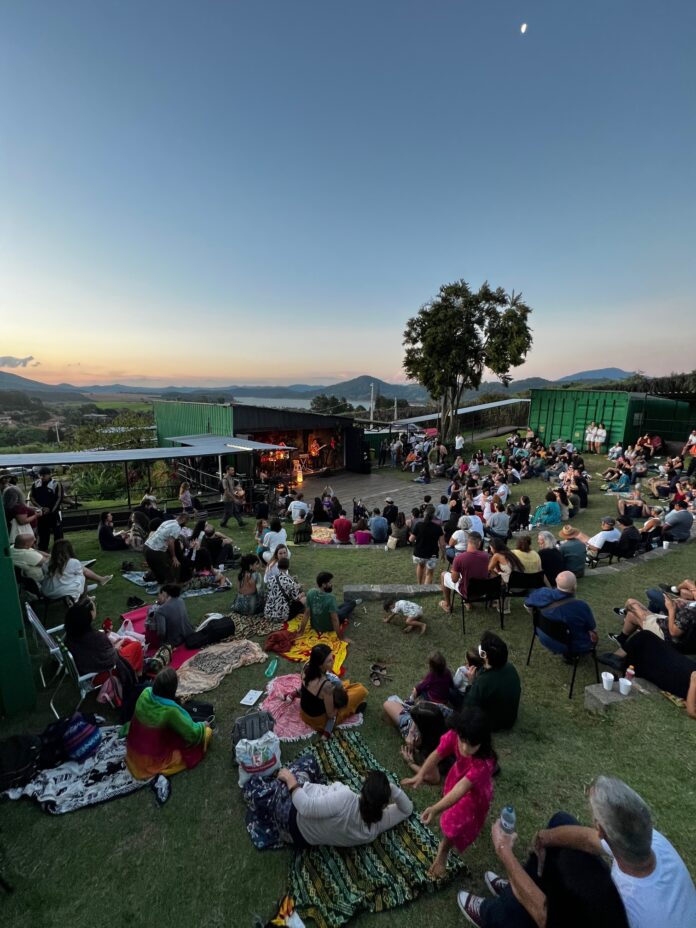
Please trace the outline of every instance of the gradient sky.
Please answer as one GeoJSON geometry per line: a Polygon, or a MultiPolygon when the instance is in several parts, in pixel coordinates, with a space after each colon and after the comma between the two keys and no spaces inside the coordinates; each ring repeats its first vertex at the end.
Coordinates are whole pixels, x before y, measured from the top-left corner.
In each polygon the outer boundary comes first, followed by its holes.
{"type": "Polygon", "coordinates": [[[363,373],[400,380],[404,322],[445,283],[459,278],[521,291],[533,309],[534,349],[517,375],[558,376],[582,369],[614,365],[656,374],[693,368],[693,353],[679,351],[681,330],[693,344],[696,160],[696,4],[691,0],[589,0],[574,4],[557,0],[395,0],[220,2],[209,0],[24,0],[0,6],[0,356],[34,359],[14,372],[46,381],[155,383],[330,382],[363,373]]]}

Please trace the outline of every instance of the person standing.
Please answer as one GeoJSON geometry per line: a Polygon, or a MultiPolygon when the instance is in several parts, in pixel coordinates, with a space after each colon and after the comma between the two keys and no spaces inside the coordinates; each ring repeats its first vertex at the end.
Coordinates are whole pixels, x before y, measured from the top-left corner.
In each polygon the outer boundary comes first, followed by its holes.
{"type": "Polygon", "coordinates": [[[455,452],[455,456],[459,455],[462,453],[464,446],[464,438],[462,435],[460,430],[458,430],[455,439],[454,448],[455,452]]]}
{"type": "Polygon", "coordinates": [[[176,519],[163,522],[147,539],[144,544],[143,551],[149,569],[159,583],[172,583],[178,580],[181,566],[176,546],[181,534],[182,527],[187,524],[189,517],[187,513],[181,512],[176,519]]]}
{"type": "Polygon", "coordinates": [[[444,551],[444,539],[442,527],[434,521],[434,509],[433,505],[428,505],[425,510],[423,520],[413,529],[409,540],[414,545],[413,562],[416,567],[417,584],[431,584],[435,567],[439,558],[444,551]]]}
{"type": "Polygon", "coordinates": [[[64,491],[61,483],[53,478],[51,468],[44,466],[39,471],[39,479],[33,483],[30,493],[30,501],[42,511],[37,523],[38,546],[40,550],[47,551],[50,545],[51,534],[56,542],[63,538],[61,507],[64,496],[64,491]]]}
{"type": "Polygon", "coordinates": [[[240,527],[245,524],[241,517],[245,496],[244,491],[235,476],[235,469],[232,465],[228,467],[222,481],[224,510],[223,519],[220,524],[224,528],[231,517],[235,519],[240,527]]]}

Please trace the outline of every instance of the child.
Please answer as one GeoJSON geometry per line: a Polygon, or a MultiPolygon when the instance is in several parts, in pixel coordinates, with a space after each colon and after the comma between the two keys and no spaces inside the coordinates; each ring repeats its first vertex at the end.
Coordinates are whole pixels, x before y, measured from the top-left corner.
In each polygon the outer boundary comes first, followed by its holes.
{"type": "Polygon", "coordinates": [[[429,657],[429,672],[413,689],[411,697],[414,701],[419,698],[438,703],[448,703],[449,695],[453,685],[453,677],[444,657],[440,652],[436,652],[429,657]]]}
{"type": "Polygon", "coordinates": [[[400,615],[404,617],[405,621],[404,633],[410,633],[415,629],[419,629],[422,636],[425,632],[428,626],[420,620],[423,615],[422,607],[415,603],[407,600],[400,600],[388,599],[384,604],[384,623],[390,623],[392,618],[396,615],[400,615]]]}
{"type": "Polygon", "coordinates": [[[483,710],[471,707],[452,719],[451,727],[415,775],[401,781],[402,785],[416,788],[426,782],[437,766],[445,757],[454,756],[454,763],[447,774],[441,799],[421,812],[421,823],[429,825],[436,815],[440,815],[440,825],[443,835],[434,861],[429,870],[430,877],[436,881],[445,875],[450,850],[454,848],[461,853],[477,838],[485,822],[493,796],[493,774],[496,763],[496,755],[491,742],[490,728],[483,710]]]}
{"type": "Polygon", "coordinates": [[[455,707],[461,706],[462,698],[457,699],[457,693],[461,698],[465,694],[472,684],[475,674],[484,666],[484,662],[477,651],[469,650],[466,653],[466,664],[457,668],[453,678],[453,685],[456,693],[451,694],[455,698],[451,700],[455,707]]]}

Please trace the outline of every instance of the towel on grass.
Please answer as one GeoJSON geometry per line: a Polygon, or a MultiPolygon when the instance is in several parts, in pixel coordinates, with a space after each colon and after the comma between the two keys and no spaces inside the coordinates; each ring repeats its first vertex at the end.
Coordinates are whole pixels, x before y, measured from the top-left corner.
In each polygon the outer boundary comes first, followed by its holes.
{"type": "MultiPolygon", "coordinates": [[[[147,616],[148,609],[152,607],[146,605],[121,615],[122,620],[130,619],[133,625],[133,630],[141,634],[145,634],[145,623],[147,616]]],[[[173,649],[170,666],[177,670],[187,661],[199,652],[200,649],[189,649],[183,643],[173,649]]],[[[157,652],[157,647],[150,646],[146,652],[146,656],[152,656],[157,652]]]]}
{"type": "Polygon", "coordinates": [[[214,689],[231,671],[240,667],[264,661],[267,656],[258,644],[243,639],[223,642],[204,648],[184,663],[178,670],[178,679],[177,698],[184,698],[214,689]]]}
{"type": "Polygon", "coordinates": [[[69,761],[57,767],[40,771],[34,779],[24,786],[9,790],[5,795],[10,799],[31,798],[38,802],[44,811],[56,815],[68,813],[130,794],[148,784],[149,780],[139,781],[133,778],[125,764],[125,739],[119,737],[119,726],[101,727],[102,740],[95,754],[81,762],[69,761]]]}
{"type": "MultiPolygon", "coordinates": [[[[281,741],[297,741],[312,737],[317,732],[304,722],[300,715],[300,704],[299,697],[288,702],[284,698],[299,690],[301,683],[301,674],[287,674],[275,678],[267,685],[267,696],[260,708],[270,713],[275,721],[274,732],[281,741]]],[[[362,714],[358,713],[349,717],[338,727],[343,729],[356,727],[362,724],[363,718],[362,714]]]]}
{"type": "MultiPolygon", "coordinates": [[[[120,574],[123,578],[146,590],[148,595],[156,595],[160,588],[160,584],[155,581],[145,581],[145,572],[139,571],[130,571],[120,574]]],[[[222,592],[228,592],[231,588],[231,584],[224,588],[216,587],[209,587],[189,589],[184,589],[181,594],[181,598],[188,598],[222,592]]]]}
{"type": "MultiPolygon", "coordinates": [[[[312,648],[319,643],[329,645],[334,656],[334,665],[333,672],[340,676],[344,674],[343,665],[346,659],[348,650],[348,644],[336,636],[335,632],[325,633],[319,633],[308,627],[304,634],[296,637],[288,650],[281,652],[283,657],[294,662],[306,662],[309,658],[312,648]]],[[[301,623],[301,617],[288,622],[286,627],[289,632],[297,632],[301,623]]]]}

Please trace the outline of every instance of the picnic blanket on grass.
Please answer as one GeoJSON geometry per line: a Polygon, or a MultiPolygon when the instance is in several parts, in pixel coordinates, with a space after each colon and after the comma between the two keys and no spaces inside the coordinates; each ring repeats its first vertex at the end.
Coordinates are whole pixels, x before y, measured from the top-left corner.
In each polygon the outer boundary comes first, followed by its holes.
{"type": "Polygon", "coordinates": [[[267,656],[257,643],[242,639],[221,642],[207,647],[198,652],[181,666],[178,671],[177,697],[184,698],[213,689],[218,686],[224,677],[232,671],[240,667],[264,661],[267,656]]]}
{"type": "Polygon", "coordinates": [[[278,630],[283,627],[283,623],[265,618],[262,614],[250,616],[231,612],[231,617],[235,623],[235,638],[247,638],[251,636],[267,637],[271,633],[278,630]]]}
{"type": "MultiPolygon", "coordinates": [[[[281,741],[291,742],[309,738],[316,734],[315,730],[305,723],[300,716],[300,706],[299,697],[290,701],[285,701],[285,697],[299,690],[301,683],[301,674],[287,674],[275,678],[267,685],[267,696],[260,708],[269,712],[275,720],[274,732],[281,741]]],[[[356,727],[362,724],[363,718],[362,714],[358,713],[349,717],[338,727],[344,729],[356,727]]]]}
{"type": "Polygon", "coordinates": [[[312,528],[312,536],[311,540],[316,544],[332,544],[333,542],[334,532],[332,528],[323,526],[313,525],[312,528]]]}
{"type": "MultiPolygon", "coordinates": [[[[148,610],[151,607],[146,605],[121,615],[122,620],[130,619],[133,625],[133,630],[141,634],[145,634],[145,622],[148,610]]],[[[189,649],[183,643],[173,649],[170,666],[177,670],[187,661],[195,655],[198,654],[200,649],[189,649]]],[[[147,649],[146,656],[151,656],[155,654],[157,650],[156,646],[147,649]]]]}
{"type": "Polygon", "coordinates": [[[134,792],[149,784],[150,780],[137,781],[133,778],[125,764],[126,740],[119,737],[119,726],[101,727],[102,740],[96,753],[82,762],[70,761],[53,768],[40,771],[36,777],[26,785],[9,790],[4,794],[11,799],[28,798],[36,800],[44,811],[56,815],[63,814],[96,805],[134,792]]]}
{"type": "MultiPolygon", "coordinates": [[[[309,658],[312,648],[320,642],[329,646],[334,656],[334,665],[333,672],[339,676],[344,674],[343,665],[347,657],[348,643],[338,638],[334,632],[324,633],[319,633],[308,627],[304,634],[296,637],[292,645],[287,651],[281,652],[285,659],[296,662],[306,662],[309,658]]],[[[286,629],[291,632],[297,632],[301,623],[301,618],[296,618],[287,623],[286,629]]]]}
{"type": "MultiPolygon", "coordinates": [[[[148,595],[156,595],[160,589],[160,585],[157,581],[149,582],[144,579],[146,573],[141,571],[131,571],[120,574],[123,578],[146,590],[148,595]]],[[[181,598],[189,598],[198,596],[230,591],[231,586],[222,588],[217,587],[211,587],[188,589],[184,589],[181,594],[181,598]]]]}
{"type": "MultiPolygon", "coordinates": [[[[420,822],[418,813],[414,811],[406,821],[379,836],[371,845],[349,848],[318,847],[295,854],[289,868],[288,894],[295,900],[296,910],[303,920],[313,919],[320,928],[338,928],[363,911],[380,912],[408,903],[426,892],[433,892],[466,866],[460,856],[451,853],[446,878],[434,883],[427,872],[437,852],[439,840],[431,830],[420,822]]],[[[384,770],[356,731],[345,731],[306,749],[296,759],[315,757],[328,782],[342,781],[358,792],[368,769],[384,770]]],[[[385,770],[391,782],[398,783],[398,777],[385,770]]]]}

